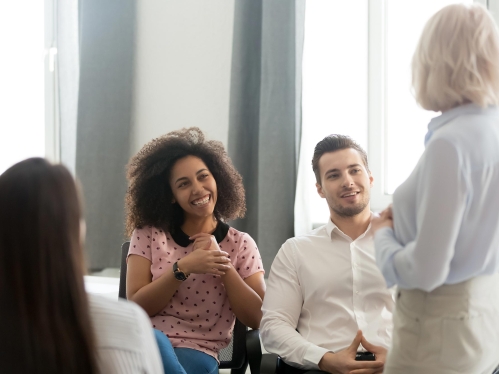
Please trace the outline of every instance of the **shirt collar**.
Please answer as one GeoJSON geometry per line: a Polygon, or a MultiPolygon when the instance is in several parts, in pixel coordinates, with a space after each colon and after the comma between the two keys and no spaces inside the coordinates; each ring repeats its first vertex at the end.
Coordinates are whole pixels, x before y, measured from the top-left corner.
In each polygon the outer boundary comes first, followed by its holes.
{"type": "MultiPolygon", "coordinates": [[[[189,239],[189,236],[182,231],[180,227],[178,227],[170,233],[174,241],[179,245],[183,247],[187,247],[195,241],[189,239]]],[[[226,237],[230,227],[229,225],[219,220],[215,229],[212,235],[214,236],[218,243],[222,242],[225,237],[226,237]]]]}
{"type": "Polygon", "coordinates": [[[332,238],[332,233],[334,229],[335,229],[339,230],[336,225],[332,222],[331,218],[329,217],[327,221],[326,228],[327,233],[330,238],[332,238]]]}
{"type": "Polygon", "coordinates": [[[497,111],[497,107],[493,106],[487,108],[483,108],[473,103],[462,105],[451,109],[432,119],[428,125],[428,131],[425,137],[425,147],[431,138],[435,131],[447,124],[451,121],[457,117],[462,115],[469,114],[488,113],[497,111]]]}
{"type": "MultiPolygon", "coordinates": [[[[326,230],[328,235],[332,240],[332,235],[334,230],[336,230],[340,235],[345,237],[346,238],[352,239],[350,238],[339,229],[337,225],[333,223],[330,217],[329,216],[327,222],[326,226],[326,230]]],[[[370,232],[371,224],[369,224],[365,232],[357,238],[354,240],[358,240],[361,239],[366,236],[370,232]]],[[[371,220],[375,214],[375,213],[371,212],[371,220]]]]}

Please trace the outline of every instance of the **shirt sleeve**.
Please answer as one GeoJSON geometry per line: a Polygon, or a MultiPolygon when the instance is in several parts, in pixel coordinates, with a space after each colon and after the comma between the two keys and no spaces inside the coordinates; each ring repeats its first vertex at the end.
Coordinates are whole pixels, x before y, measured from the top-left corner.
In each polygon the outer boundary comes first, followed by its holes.
{"type": "Polygon", "coordinates": [[[288,240],[282,247],[274,260],[267,283],[267,289],[262,308],[263,316],[260,328],[260,332],[265,349],[280,356],[289,364],[304,369],[318,369],[318,363],[328,350],[307,341],[296,331],[303,303],[303,297],[292,254],[292,247],[288,240]]]}
{"type": "Polygon", "coordinates": [[[130,243],[129,250],[127,258],[131,255],[138,255],[147,259],[152,262],[151,243],[152,232],[152,228],[146,227],[147,228],[136,229],[134,230],[130,239],[130,243]]]}
{"type": "Polygon", "coordinates": [[[164,373],[160,353],[153,331],[150,319],[147,315],[141,308],[137,306],[136,311],[137,318],[136,319],[136,323],[138,327],[142,332],[141,336],[143,341],[137,343],[141,345],[143,354],[142,357],[146,370],[146,374],[164,373]]]}
{"type": "Polygon", "coordinates": [[[95,336],[96,351],[99,368],[99,372],[107,374],[133,374],[137,373],[150,374],[163,374],[163,368],[158,346],[155,339],[150,319],[142,309],[135,303],[124,300],[111,300],[91,294],[88,297],[90,310],[95,336]]]}
{"type": "Polygon", "coordinates": [[[389,287],[397,284],[400,288],[411,289],[415,288],[430,291],[445,283],[450,270],[450,264],[455,252],[455,248],[466,207],[469,190],[466,179],[463,174],[464,165],[461,160],[458,150],[446,140],[437,139],[428,144],[422,169],[423,173],[414,190],[417,194],[417,206],[416,216],[417,234],[415,240],[404,245],[398,242],[391,227],[378,230],[375,236],[376,260],[384,276],[389,287]]]}
{"type": "Polygon", "coordinates": [[[245,279],[258,272],[264,272],[263,264],[260,253],[255,242],[250,235],[244,233],[240,239],[241,243],[239,250],[238,256],[236,260],[235,265],[237,271],[243,279],[245,279]]]}

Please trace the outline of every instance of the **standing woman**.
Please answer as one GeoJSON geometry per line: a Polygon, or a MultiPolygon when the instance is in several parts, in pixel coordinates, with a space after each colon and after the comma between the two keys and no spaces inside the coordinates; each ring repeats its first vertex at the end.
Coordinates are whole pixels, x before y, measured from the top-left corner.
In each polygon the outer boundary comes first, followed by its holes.
{"type": "Polygon", "coordinates": [[[16,164],[0,175],[0,372],[7,374],[158,374],[163,373],[158,348],[151,330],[150,321],[140,307],[129,302],[108,299],[85,293],[83,276],[85,267],[82,246],[85,225],[82,217],[80,201],[74,179],[63,165],[53,165],[41,158],[31,158],[16,164]]]}
{"type": "Polygon", "coordinates": [[[150,142],[131,160],[128,170],[130,186],[126,199],[128,233],[131,237],[127,276],[127,297],[142,306],[151,318],[159,344],[165,371],[169,373],[218,373],[218,352],[230,343],[235,318],[251,328],[258,328],[261,320],[261,308],[265,289],[263,266],[256,244],[250,236],[229,226],[227,220],[242,217],[245,211],[245,200],[242,179],[233,166],[220,142],[206,141],[202,132],[197,128],[189,128],[167,134],[150,142]]]}
{"type": "Polygon", "coordinates": [[[430,122],[425,140],[426,148],[414,171],[393,195],[393,208],[385,210],[373,223],[377,262],[389,286],[398,285],[398,296],[394,324],[394,337],[385,368],[384,374],[403,373],[456,373],[491,374],[499,362],[499,215],[499,33],[490,14],[482,6],[457,4],[445,7],[433,16],[426,25],[414,55],[412,65],[413,85],[417,102],[425,109],[443,113],[430,122]]]}

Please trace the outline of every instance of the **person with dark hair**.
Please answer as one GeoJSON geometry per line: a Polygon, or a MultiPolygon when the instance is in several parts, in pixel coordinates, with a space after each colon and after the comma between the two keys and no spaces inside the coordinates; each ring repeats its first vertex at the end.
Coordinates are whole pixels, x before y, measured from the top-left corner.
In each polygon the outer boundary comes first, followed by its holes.
{"type": "Polygon", "coordinates": [[[245,212],[245,198],[241,175],[235,170],[220,141],[207,141],[199,128],[194,127],[169,133],[148,143],[130,161],[127,174],[130,184],[126,199],[127,221],[127,234],[131,236],[127,277],[127,297],[142,306],[151,318],[159,344],[165,371],[169,373],[218,373],[218,352],[230,343],[235,317],[250,328],[258,328],[261,320],[261,307],[265,289],[263,265],[256,244],[250,236],[229,226],[226,222],[243,216],[245,212]]]}
{"type": "Polygon", "coordinates": [[[273,263],[267,283],[268,288],[263,305],[263,316],[260,332],[266,351],[280,355],[285,374],[313,373],[382,373],[387,349],[391,341],[393,296],[386,286],[374,258],[374,246],[370,225],[373,215],[370,210],[370,191],[373,181],[368,165],[366,152],[349,137],[341,135],[329,135],[316,145],[312,161],[312,167],[316,177],[316,187],[319,194],[328,204],[330,215],[326,225],[318,228],[305,235],[287,240],[280,249],[273,263]]]}
{"type": "Polygon", "coordinates": [[[74,180],[67,169],[61,165],[52,165],[42,158],[31,158],[16,164],[0,175],[0,320],[0,368],[1,373],[30,374],[36,373],[65,374],[162,373],[161,361],[148,318],[140,308],[132,303],[113,301],[85,293],[83,277],[85,267],[82,246],[84,231],[80,200],[74,180]]]}

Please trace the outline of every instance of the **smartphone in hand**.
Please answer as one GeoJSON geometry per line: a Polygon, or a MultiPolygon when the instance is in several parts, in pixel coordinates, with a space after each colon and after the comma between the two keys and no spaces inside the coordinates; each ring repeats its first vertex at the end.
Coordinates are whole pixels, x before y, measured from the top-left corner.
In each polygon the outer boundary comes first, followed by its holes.
{"type": "Polygon", "coordinates": [[[369,352],[357,352],[355,360],[358,361],[375,361],[376,359],[375,355],[373,353],[369,352]]]}

